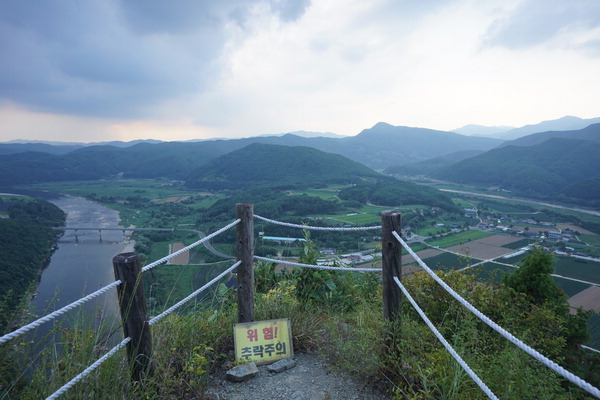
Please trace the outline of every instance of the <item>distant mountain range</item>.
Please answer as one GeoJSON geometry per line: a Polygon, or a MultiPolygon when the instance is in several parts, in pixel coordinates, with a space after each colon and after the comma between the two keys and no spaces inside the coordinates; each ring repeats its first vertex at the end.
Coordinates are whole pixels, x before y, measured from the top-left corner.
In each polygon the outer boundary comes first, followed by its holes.
{"type": "Polygon", "coordinates": [[[428,174],[433,177],[454,182],[483,186],[494,186],[520,194],[538,198],[563,200],[596,207],[600,206],[600,123],[575,131],[553,131],[534,134],[503,144],[497,148],[476,156],[442,167],[428,174]]]}
{"type": "Polygon", "coordinates": [[[593,124],[600,123],[600,118],[583,119],[575,116],[566,116],[555,120],[544,121],[540,123],[516,128],[500,126],[501,127],[489,127],[478,125],[468,125],[464,127],[453,130],[453,132],[473,136],[483,136],[506,140],[513,140],[534,133],[552,131],[568,131],[581,129],[593,124]]]}
{"type": "MultiPolygon", "coordinates": [[[[590,121],[574,117],[567,117],[552,121],[546,121],[534,127],[519,128],[521,133],[542,126],[554,126],[553,130],[534,133],[511,141],[419,128],[396,126],[381,122],[355,136],[345,137],[304,137],[293,134],[236,139],[181,142],[138,141],[93,145],[35,143],[0,143],[0,185],[6,186],[39,182],[73,180],[89,180],[118,176],[137,178],[165,178],[183,180],[194,186],[213,186],[243,185],[246,181],[268,182],[285,175],[289,185],[308,177],[315,182],[350,181],[359,176],[366,177],[374,173],[370,168],[398,175],[424,175],[457,182],[499,187],[539,198],[559,197],[584,204],[595,204],[600,172],[596,160],[600,143],[600,124],[594,124],[582,129],[565,131],[558,128],[572,124],[586,124],[590,121]],[[237,179],[225,168],[229,165],[237,165],[247,177],[237,179]],[[302,162],[315,165],[315,172],[297,176],[296,171],[304,170],[302,162]],[[327,168],[341,170],[320,179],[327,168]],[[288,146],[275,152],[267,145],[288,146]]],[[[313,132],[305,136],[320,135],[313,132]]]]}

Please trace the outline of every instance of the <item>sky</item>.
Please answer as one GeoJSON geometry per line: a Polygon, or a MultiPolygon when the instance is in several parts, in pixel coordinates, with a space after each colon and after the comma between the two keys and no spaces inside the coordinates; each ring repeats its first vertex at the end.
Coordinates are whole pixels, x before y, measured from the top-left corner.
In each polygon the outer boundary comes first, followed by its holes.
{"type": "Polygon", "coordinates": [[[586,118],[600,117],[600,1],[596,0],[247,0],[152,0],[22,1],[0,0],[0,142],[18,139],[87,142],[142,139],[175,140],[245,137],[302,130],[353,135],[381,121],[397,125],[449,130],[469,124],[516,127],[571,115],[586,118]]]}

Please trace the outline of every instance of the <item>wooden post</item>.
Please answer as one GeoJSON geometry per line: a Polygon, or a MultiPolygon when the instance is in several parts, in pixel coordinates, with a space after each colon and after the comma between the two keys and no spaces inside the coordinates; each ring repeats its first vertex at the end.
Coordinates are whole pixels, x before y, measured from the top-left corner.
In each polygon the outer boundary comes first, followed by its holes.
{"type": "Polygon", "coordinates": [[[150,329],[147,318],[147,309],[139,256],[135,253],[121,253],[113,258],[114,275],[116,280],[121,280],[122,284],[117,287],[122,323],[125,337],[130,337],[131,339],[126,346],[131,369],[132,379],[138,382],[144,375],[151,375],[153,370],[152,359],[152,342],[150,329]]]}
{"type": "Polygon", "coordinates": [[[242,221],[236,225],[236,257],[243,262],[237,267],[238,301],[238,323],[254,322],[254,274],[253,265],[254,251],[253,204],[247,203],[238,203],[236,206],[236,216],[242,221]]]}
{"type": "Polygon", "coordinates": [[[394,351],[400,334],[401,318],[400,311],[402,295],[401,290],[393,279],[396,275],[400,280],[402,272],[401,255],[402,246],[391,232],[401,233],[401,212],[387,210],[381,213],[382,223],[382,277],[383,299],[383,312],[384,318],[388,323],[389,329],[386,336],[386,345],[394,351]]]}

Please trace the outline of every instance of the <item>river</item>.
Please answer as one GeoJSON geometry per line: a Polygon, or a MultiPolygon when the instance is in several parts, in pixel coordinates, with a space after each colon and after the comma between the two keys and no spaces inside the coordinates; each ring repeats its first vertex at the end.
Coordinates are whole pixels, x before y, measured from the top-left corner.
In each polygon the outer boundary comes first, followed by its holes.
{"type": "MultiPolygon", "coordinates": [[[[74,301],[114,281],[112,258],[123,250],[125,245],[122,231],[101,231],[91,230],[89,231],[68,231],[58,240],[58,248],[53,254],[47,267],[43,270],[37,292],[32,302],[32,311],[39,316],[45,315],[74,301]]],[[[119,327],[116,288],[90,301],[83,306],[70,311],[56,321],[43,324],[35,333],[36,341],[47,342],[43,340],[56,324],[71,327],[84,321],[97,325],[101,322],[106,323],[111,330],[119,327]]],[[[67,214],[66,227],[117,227],[120,221],[118,212],[82,198],[70,196],[49,200],[67,214]]]]}

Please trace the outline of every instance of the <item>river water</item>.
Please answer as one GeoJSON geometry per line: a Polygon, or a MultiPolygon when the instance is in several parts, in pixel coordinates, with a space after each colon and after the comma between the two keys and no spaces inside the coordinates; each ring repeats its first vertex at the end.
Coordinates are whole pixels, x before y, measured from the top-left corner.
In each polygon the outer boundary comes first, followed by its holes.
{"type": "MultiPolygon", "coordinates": [[[[114,281],[112,258],[123,250],[125,244],[123,231],[107,231],[85,230],[83,231],[68,231],[58,240],[58,248],[53,254],[49,264],[42,273],[37,293],[32,302],[32,311],[39,316],[45,315],[105,286],[114,281]]],[[[34,334],[38,342],[46,342],[44,339],[55,325],[71,327],[85,321],[96,326],[100,323],[105,323],[109,328],[118,329],[118,308],[116,288],[107,293],[93,299],[84,305],[66,313],[64,318],[59,318],[55,321],[46,323],[39,327],[34,334]]],[[[67,214],[66,228],[79,227],[96,228],[117,227],[120,221],[118,212],[82,198],[66,196],[50,200],[67,214]]]]}

